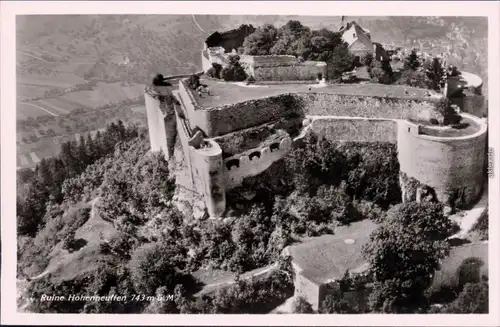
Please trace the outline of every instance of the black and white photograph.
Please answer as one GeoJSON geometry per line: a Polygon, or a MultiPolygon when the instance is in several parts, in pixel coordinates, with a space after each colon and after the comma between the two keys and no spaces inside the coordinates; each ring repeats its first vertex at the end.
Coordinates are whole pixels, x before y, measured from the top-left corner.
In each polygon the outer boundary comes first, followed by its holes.
{"type": "MultiPolygon", "coordinates": [[[[238,322],[250,324],[254,316],[290,321],[335,323],[329,315],[343,318],[396,316],[420,315],[412,319],[469,314],[455,325],[488,317],[498,325],[500,316],[494,308],[498,303],[498,229],[498,223],[498,182],[494,160],[498,146],[498,65],[492,71],[491,62],[498,62],[498,16],[437,11],[426,15],[380,9],[353,14],[347,7],[380,6],[375,2],[346,2],[336,10],[335,2],[314,2],[316,6],[328,5],[329,10],[296,10],[291,14],[276,14],[263,2],[226,2],[240,12],[224,13],[225,2],[207,2],[202,13],[191,10],[196,2],[148,2],[149,13],[122,12],[112,2],[110,11],[98,12],[94,2],[86,3],[93,11],[10,14],[12,34],[2,29],[2,37],[12,37],[13,48],[2,45],[2,56],[9,51],[14,67],[2,63],[2,306],[33,322],[53,314],[61,323],[81,324],[79,316],[109,317],[124,324],[143,321],[126,317],[135,313],[172,325],[174,319],[212,315],[246,315],[238,322]],[[180,8],[154,12],[155,4],[180,8]]],[[[294,6],[304,2],[274,2],[274,6],[294,6]]],[[[2,308],[2,321],[10,319],[2,308]]],[[[488,8],[500,9],[494,1],[488,8]]]]}

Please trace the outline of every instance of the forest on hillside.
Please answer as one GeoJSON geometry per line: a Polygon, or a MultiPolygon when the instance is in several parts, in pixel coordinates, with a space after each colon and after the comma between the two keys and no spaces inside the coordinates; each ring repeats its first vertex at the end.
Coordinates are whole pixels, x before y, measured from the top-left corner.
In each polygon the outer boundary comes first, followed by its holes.
{"type": "MultiPolygon", "coordinates": [[[[425,270],[431,273],[449,247],[444,240],[455,228],[443,214],[441,204],[424,202],[402,204],[398,180],[399,169],[394,145],[380,143],[355,144],[330,142],[310,136],[304,148],[298,149],[260,176],[247,180],[242,187],[228,194],[228,211],[224,220],[191,220],[189,212],[181,212],[174,203],[175,175],[161,154],[148,153],[149,145],[146,131],[123,127],[120,122],[109,126],[103,134],[77,144],[65,143],[59,157],[40,163],[34,172],[24,171],[19,175],[18,214],[18,274],[20,278],[34,278],[27,285],[26,296],[34,299],[28,309],[35,312],[138,313],[267,313],[294,294],[290,262],[279,256],[285,246],[300,241],[301,237],[335,233],[336,228],[368,218],[380,225],[366,250],[366,256],[376,270],[369,281],[345,280],[361,287],[375,283],[369,310],[376,312],[425,312],[429,307],[429,295],[435,298],[441,295],[423,293],[431,279],[415,280],[425,270]],[[199,269],[213,269],[243,274],[254,269],[268,266],[277,262],[277,268],[258,278],[242,279],[211,294],[196,295],[205,285],[194,276],[199,269]],[[80,295],[127,296],[127,301],[114,302],[88,301],[40,301],[41,294],[61,295],[70,293],[80,295]],[[401,261],[398,266],[388,266],[383,254],[424,250],[426,254],[418,261],[401,261]],[[255,193],[251,201],[242,197],[246,190],[255,193]],[[394,235],[415,241],[400,244],[394,235]],[[156,301],[173,293],[174,301],[156,301]],[[134,295],[146,295],[146,301],[138,301],[134,295]],[[402,284],[407,286],[410,293],[401,293],[402,284]],[[401,273],[394,276],[394,268],[401,273]],[[416,233],[425,228],[426,233],[416,233]]],[[[357,308],[345,307],[340,293],[323,304],[322,312],[357,312],[357,308]]],[[[453,290],[457,294],[449,299],[452,310],[463,310],[463,306],[453,307],[460,290],[453,290]]]]}
{"type": "MultiPolygon", "coordinates": [[[[67,63],[77,63],[83,61],[89,64],[72,72],[78,75],[109,81],[135,81],[143,83],[156,73],[171,74],[182,74],[193,72],[201,68],[200,52],[203,47],[203,41],[211,32],[229,30],[243,24],[252,24],[257,27],[266,24],[273,24],[279,28],[290,20],[297,20],[313,29],[325,28],[336,32],[340,26],[340,17],[336,16],[242,16],[196,15],[195,19],[203,31],[196,25],[191,15],[114,15],[98,16],[87,15],[85,16],[42,16],[18,17],[17,26],[17,38],[18,50],[26,49],[28,53],[39,53],[47,58],[45,62],[24,56],[18,56],[19,67],[18,74],[43,73],[53,74],[67,63]],[[130,60],[129,66],[118,63],[125,58],[130,60]]],[[[454,56],[454,63],[459,68],[487,77],[487,19],[471,17],[349,17],[345,20],[355,20],[362,26],[370,30],[373,41],[399,45],[405,47],[419,47],[421,43],[426,46],[433,46],[439,54],[449,47],[454,56]]]]}

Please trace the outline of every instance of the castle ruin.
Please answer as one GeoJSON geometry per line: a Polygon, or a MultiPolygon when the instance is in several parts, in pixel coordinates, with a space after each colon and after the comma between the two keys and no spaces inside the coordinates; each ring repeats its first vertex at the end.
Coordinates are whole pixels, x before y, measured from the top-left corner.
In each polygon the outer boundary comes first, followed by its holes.
{"type": "MultiPolygon", "coordinates": [[[[283,73],[280,84],[250,87],[203,77],[201,82],[210,87],[210,94],[201,96],[187,86],[187,77],[179,80],[178,87],[149,85],[146,89],[145,95],[151,150],[164,152],[166,158],[180,161],[184,167],[183,187],[198,195],[210,217],[223,217],[226,207],[226,192],[241,185],[246,178],[260,174],[287,155],[290,150],[300,145],[303,138],[310,133],[324,137],[330,141],[387,142],[397,145],[400,168],[400,182],[403,195],[402,201],[420,200],[431,189],[437,200],[449,206],[473,204],[480,196],[485,182],[485,159],[487,136],[487,120],[480,117],[485,102],[464,101],[461,115],[470,127],[462,130],[422,123],[436,117],[435,105],[441,95],[430,95],[428,90],[413,89],[411,94],[392,92],[402,87],[390,85],[381,86],[389,95],[373,92],[369,84],[356,84],[356,92],[346,91],[345,85],[328,85],[311,89],[312,82],[320,76],[326,76],[326,67],[315,63],[306,70],[293,58],[249,57],[244,60],[260,80],[281,80],[275,76],[283,73]],[[265,137],[256,137],[256,133],[264,131],[265,137]],[[175,144],[180,144],[181,151],[175,152],[175,144]],[[278,70],[275,62],[285,62],[278,70]],[[283,127],[293,125],[294,129],[283,127]]],[[[241,46],[244,38],[253,26],[230,32],[238,36],[234,42],[230,42],[221,34],[212,37],[201,53],[204,72],[214,61],[224,66],[226,53],[241,46]]],[[[479,98],[481,84],[475,80],[476,94],[479,98]]]]}

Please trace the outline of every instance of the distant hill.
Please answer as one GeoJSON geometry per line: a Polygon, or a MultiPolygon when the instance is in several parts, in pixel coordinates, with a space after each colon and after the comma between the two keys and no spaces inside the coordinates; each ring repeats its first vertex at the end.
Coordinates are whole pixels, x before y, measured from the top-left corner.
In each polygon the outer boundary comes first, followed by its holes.
{"type": "MultiPolygon", "coordinates": [[[[242,24],[260,25],[270,23],[280,26],[293,18],[314,29],[321,28],[338,29],[341,23],[340,16],[270,16],[177,15],[64,15],[56,16],[30,16],[18,17],[17,25],[18,75],[41,73],[72,73],[85,79],[94,78],[104,81],[121,81],[126,80],[144,84],[155,71],[170,74],[189,73],[201,68],[200,55],[203,41],[210,33],[234,28],[242,24]]],[[[458,56],[457,60],[463,67],[459,67],[482,75],[486,72],[487,54],[487,19],[471,17],[356,17],[346,16],[346,21],[355,20],[362,26],[370,30],[374,41],[418,47],[418,40],[429,46],[433,45],[440,52],[448,47],[458,56]]]]}
{"type": "MultiPolygon", "coordinates": [[[[258,26],[268,23],[280,27],[290,20],[298,20],[313,29],[325,28],[337,31],[341,25],[341,16],[214,15],[44,15],[42,16],[17,16],[17,121],[29,122],[29,131],[21,130],[24,134],[18,135],[18,166],[23,167],[31,166],[42,158],[55,154],[60,150],[55,138],[104,128],[108,120],[89,125],[87,118],[82,118],[77,109],[92,111],[107,106],[141,105],[143,87],[157,73],[168,74],[188,74],[201,70],[201,52],[204,40],[213,32],[233,29],[243,24],[258,26]],[[54,140],[46,136],[42,143],[34,143],[49,129],[55,130],[54,140]],[[70,120],[66,126],[62,126],[61,120],[70,120]],[[56,125],[66,130],[58,132],[56,125]]],[[[412,48],[417,48],[434,53],[450,52],[454,55],[450,62],[459,68],[479,75],[484,81],[483,91],[487,95],[487,19],[468,17],[372,17],[346,16],[345,21],[355,21],[365,28],[371,30],[372,41],[412,48]]],[[[121,115],[114,118],[133,124],[124,110],[117,110],[121,115]]],[[[95,118],[104,114],[94,111],[95,118]]]]}

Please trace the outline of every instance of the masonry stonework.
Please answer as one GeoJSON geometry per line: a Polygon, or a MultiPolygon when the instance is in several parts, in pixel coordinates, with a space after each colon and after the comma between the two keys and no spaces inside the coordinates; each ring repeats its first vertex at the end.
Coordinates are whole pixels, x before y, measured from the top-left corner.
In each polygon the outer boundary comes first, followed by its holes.
{"type": "Polygon", "coordinates": [[[472,135],[457,137],[439,137],[420,134],[418,126],[406,121],[399,121],[397,137],[398,147],[398,157],[401,171],[423,184],[433,188],[439,201],[454,207],[458,204],[464,206],[473,203],[482,193],[484,181],[484,155],[486,140],[486,125],[481,126],[481,130],[472,135]]]}
{"type": "Polygon", "coordinates": [[[177,104],[172,103],[172,97],[167,100],[164,95],[147,92],[145,94],[145,101],[148,121],[149,133],[152,151],[162,151],[164,154],[167,160],[173,155],[173,153],[177,131],[176,130],[175,107],[177,104]]]}
{"type": "Polygon", "coordinates": [[[394,120],[372,119],[334,119],[325,117],[314,119],[311,123],[311,130],[316,135],[331,141],[369,142],[379,142],[396,143],[396,124],[394,120]]]}
{"type": "MultiPolygon", "coordinates": [[[[211,107],[200,107],[192,92],[181,78],[176,96],[172,102],[170,88],[147,88],[145,94],[149,131],[152,151],[163,151],[167,159],[172,157],[175,141],[179,138],[187,171],[184,184],[194,192],[203,196],[207,212],[210,216],[221,217],[225,210],[225,192],[242,184],[245,178],[258,175],[282,158],[309,132],[334,141],[377,142],[397,143],[401,174],[400,182],[404,201],[412,201],[426,197],[425,192],[432,190],[438,200],[453,207],[465,206],[472,203],[481,195],[485,178],[485,161],[487,130],[485,122],[474,116],[465,113],[461,114],[480,125],[480,130],[465,136],[440,136],[439,127],[421,126],[417,122],[440,118],[435,106],[437,99],[421,96],[379,97],[368,93],[359,95],[323,92],[307,92],[287,93],[230,104],[211,107]],[[286,132],[271,144],[263,143],[246,151],[223,158],[221,147],[213,139],[235,132],[254,128],[275,122],[293,120],[307,118],[308,123],[294,140],[286,132]]],[[[470,101],[469,106],[475,106],[478,102],[470,101]]],[[[476,109],[475,114],[483,109],[476,109]]]]}

